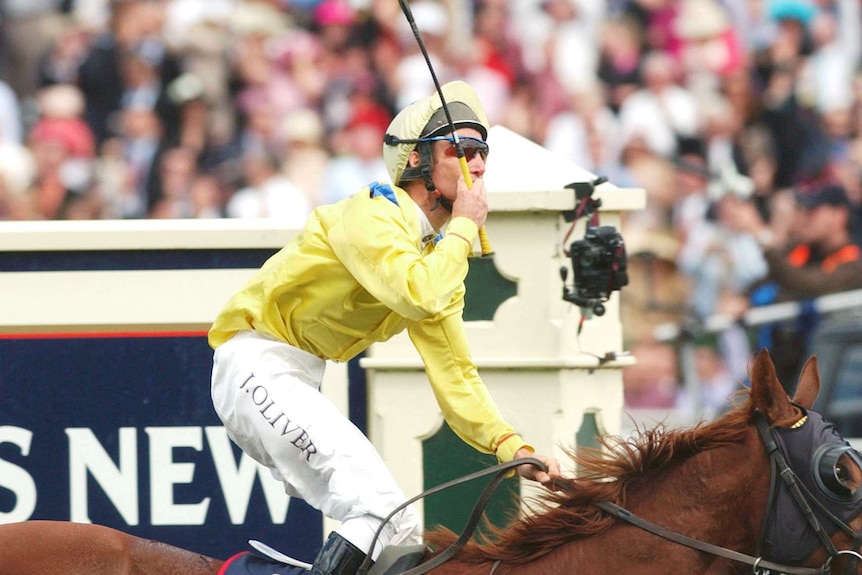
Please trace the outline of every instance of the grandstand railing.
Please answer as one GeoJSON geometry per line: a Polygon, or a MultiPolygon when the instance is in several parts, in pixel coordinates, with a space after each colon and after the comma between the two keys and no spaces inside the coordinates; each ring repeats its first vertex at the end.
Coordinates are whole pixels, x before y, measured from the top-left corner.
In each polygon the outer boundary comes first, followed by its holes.
{"type": "Polygon", "coordinates": [[[810,353],[817,353],[821,379],[821,392],[815,409],[840,426],[846,436],[862,437],[862,289],[820,296],[816,298],[752,307],[740,318],[719,313],[699,321],[659,324],[652,333],[656,341],[674,345],[678,353],[679,379],[689,398],[688,404],[661,414],[657,410],[639,411],[630,414],[636,421],[645,417],[686,425],[714,416],[702,407],[701,385],[695,367],[695,353],[698,339],[738,326],[748,330],[771,323],[793,320],[803,314],[812,312],[838,319],[835,326],[828,326],[815,336],[810,353]],[[860,309],[860,316],[851,315],[844,316],[834,313],[860,309]]]}

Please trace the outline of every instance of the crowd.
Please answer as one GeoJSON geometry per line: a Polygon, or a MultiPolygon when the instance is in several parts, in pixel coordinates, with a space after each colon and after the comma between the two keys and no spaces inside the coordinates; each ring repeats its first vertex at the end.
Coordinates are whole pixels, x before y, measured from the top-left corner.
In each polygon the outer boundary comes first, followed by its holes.
{"type": "MultiPolygon", "coordinates": [[[[661,286],[641,298],[633,280],[629,298],[641,309],[624,320],[629,346],[642,350],[642,370],[629,375],[632,405],[674,402],[678,391],[673,357],[651,338],[650,329],[660,318],[708,317],[770,277],[763,240],[721,211],[728,196],[754,206],[771,233],[791,227],[781,208],[789,193],[838,186],[844,193],[851,242],[862,241],[859,214],[862,203],[862,14],[857,0],[414,0],[410,5],[440,81],[463,79],[477,90],[492,125],[501,124],[618,185],[645,188],[648,209],[627,215],[624,232],[634,266],[659,272],[661,286]]],[[[0,220],[147,218],[270,217],[298,227],[315,206],[345,198],[370,181],[388,178],[381,154],[382,135],[396,111],[434,89],[425,61],[396,0],[5,0],[0,21],[0,220]]],[[[718,398],[740,377],[731,333],[700,363],[703,380],[717,380],[718,398]]]]}

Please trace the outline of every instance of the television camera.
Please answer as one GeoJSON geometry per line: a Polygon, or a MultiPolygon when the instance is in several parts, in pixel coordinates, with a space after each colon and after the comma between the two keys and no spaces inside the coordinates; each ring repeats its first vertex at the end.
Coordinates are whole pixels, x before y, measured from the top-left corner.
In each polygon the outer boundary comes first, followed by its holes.
{"type": "Polygon", "coordinates": [[[608,181],[603,176],[592,181],[572,183],[564,187],[575,190],[576,207],[573,213],[572,226],[566,236],[565,242],[579,219],[583,217],[588,218],[584,238],[572,241],[564,252],[570,259],[574,278],[571,286],[567,285],[569,269],[564,265],[559,271],[563,282],[563,299],[580,307],[583,313],[603,316],[606,310],[604,304],[614,292],[628,284],[627,257],[624,239],[614,226],[599,225],[598,216],[598,209],[601,205],[601,200],[593,197],[593,192],[598,185],[608,181]]]}

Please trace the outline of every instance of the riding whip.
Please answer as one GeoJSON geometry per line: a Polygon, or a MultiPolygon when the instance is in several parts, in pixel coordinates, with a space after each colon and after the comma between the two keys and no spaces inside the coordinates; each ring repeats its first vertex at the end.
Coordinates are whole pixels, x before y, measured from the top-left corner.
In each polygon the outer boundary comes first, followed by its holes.
{"type": "MultiPolygon", "coordinates": [[[[448,123],[451,127],[456,154],[459,160],[463,177],[468,188],[472,188],[473,182],[467,163],[466,157],[445,99],[442,90],[423,40],[417,26],[411,10],[406,0],[399,0],[399,4],[409,24],[427,65],[432,78],[448,123]]],[[[484,226],[480,226],[478,232],[482,257],[489,257],[494,254],[491,244],[484,226]]]]}

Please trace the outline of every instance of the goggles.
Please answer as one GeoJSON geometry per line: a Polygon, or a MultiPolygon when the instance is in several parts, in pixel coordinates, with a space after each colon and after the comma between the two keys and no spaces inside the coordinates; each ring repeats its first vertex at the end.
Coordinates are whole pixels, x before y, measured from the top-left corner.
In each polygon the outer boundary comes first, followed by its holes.
{"type": "MultiPolygon", "coordinates": [[[[459,139],[459,143],[463,151],[467,162],[472,161],[476,154],[479,154],[483,161],[486,161],[489,153],[489,145],[484,141],[477,138],[462,135],[459,139]]],[[[444,155],[448,157],[457,157],[457,149],[454,138],[450,136],[440,136],[436,137],[421,138],[421,141],[447,141],[453,144],[444,150],[444,155]]]]}
{"type": "MultiPolygon", "coordinates": [[[[391,145],[442,141],[450,142],[453,145],[444,149],[444,155],[448,157],[457,157],[457,150],[453,136],[434,136],[415,139],[402,139],[387,133],[384,138],[384,144],[391,145]]],[[[486,161],[489,153],[489,145],[483,140],[468,136],[459,136],[459,143],[464,152],[466,161],[471,161],[478,153],[484,162],[486,161]]]]}
{"type": "Polygon", "coordinates": [[[858,489],[859,481],[859,471],[862,467],[862,460],[859,453],[849,445],[825,444],[818,449],[813,458],[814,477],[817,484],[825,494],[839,501],[858,502],[862,497],[862,489],[858,489]]]}

